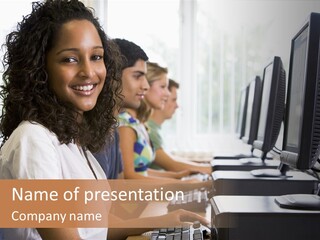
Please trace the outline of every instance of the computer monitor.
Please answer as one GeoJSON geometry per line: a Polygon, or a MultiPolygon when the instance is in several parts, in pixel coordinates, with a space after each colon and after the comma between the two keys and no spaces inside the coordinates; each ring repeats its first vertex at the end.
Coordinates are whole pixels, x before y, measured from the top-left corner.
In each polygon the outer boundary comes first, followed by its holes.
{"type": "MultiPolygon", "coordinates": [[[[258,126],[258,115],[260,107],[261,97],[261,78],[257,75],[247,86],[245,89],[246,91],[244,111],[242,119],[243,121],[242,126],[243,124],[243,136],[239,137],[243,142],[249,145],[252,145],[254,140],[256,139],[258,126]]],[[[240,154],[232,156],[214,156],[214,159],[236,159],[249,158],[254,157],[253,154],[254,148],[252,147],[249,155],[247,154],[240,154]]]]}
{"type": "MultiPolygon", "coordinates": [[[[254,140],[256,139],[257,135],[259,116],[260,107],[261,99],[261,86],[262,84],[260,76],[256,76],[255,79],[250,82],[248,86],[248,102],[246,115],[245,132],[243,138],[242,136],[242,141],[247,144],[252,145],[254,140]]],[[[252,151],[253,153],[253,149],[252,147],[252,151]]]]}
{"type": "Polygon", "coordinates": [[[240,99],[238,107],[237,120],[237,122],[236,133],[239,139],[240,139],[244,136],[245,130],[246,117],[248,101],[248,94],[249,90],[248,85],[247,87],[241,90],[240,93],[240,99]]]}
{"type": "MultiPolygon", "coordinates": [[[[249,136],[256,134],[253,132],[257,130],[254,126],[250,133],[251,118],[252,112],[256,111],[258,102],[257,100],[259,97],[260,79],[258,76],[256,79],[250,82],[245,88],[240,91],[240,99],[238,108],[237,119],[236,136],[240,139],[247,143],[251,142],[251,138],[249,141],[249,136]],[[249,93],[251,88],[251,94],[249,93]],[[249,100],[249,95],[251,96],[249,100]]],[[[252,148],[249,154],[242,153],[235,155],[217,155],[212,158],[218,160],[225,159],[237,159],[253,157],[253,150],[252,148]]],[[[251,122],[256,125],[255,119],[256,119],[254,116],[254,121],[251,122]]]]}
{"type": "MultiPolygon", "coordinates": [[[[281,170],[284,175],[289,167],[300,170],[306,170],[311,168],[319,158],[320,148],[320,77],[319,42],[320,30],[320,13],[311,13],[305,24],[293,38],[291,44],[290,62],[289,71],[287,101],[283,145],[283,149],[280,156],[281,166],[281,170]]],[[[314,209],[320,209],[320,197],[316,195],[285,195],[276,198],[276,202],[282,207],[287,208],[314,209]]]]}
{"type": "Polygon", "coordinates": [[[274,146],[277,140],[280,130],[284,114],[285,104],[286,76],[284,68],[280,57],[275,56],[271,62],[264,68],[264,71],[262,85],[262,94],[258,128],[257,137],[253,144],[253,149],[258,149],[262,151],[262,155],[261,158],[263,162],[266,158],[267,154],[274,146]]]}

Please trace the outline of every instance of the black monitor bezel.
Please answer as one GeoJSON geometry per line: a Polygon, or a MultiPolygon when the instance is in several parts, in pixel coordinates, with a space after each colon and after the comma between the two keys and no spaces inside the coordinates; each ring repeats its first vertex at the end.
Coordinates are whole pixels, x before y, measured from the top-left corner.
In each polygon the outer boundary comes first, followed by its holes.
{"type": "Polygon", "coordinates": [[[244,136],[245,132],[246,120],[247,111],[248,103],[248,94],[249,90],[248,86],[247,86],[240,91],[240,96],[238,110],[237,129],[237,134],[239,139],[240,139],[244,136]],[[242,98],[244,98],[243,101],[244,101],[243,105],[241,104],[242,102],[242,98]]]}
{"type": "Polygon", "coordinates": [[[282,62],[281,58],[278,56],[274,56],[273,60],[266,65],[263,72],[263,77],[261,95],[261,105],[259,115],[259,123],[257,131],[257,139],[253,143],[253,147],[262,151],[265,155],[271,150],[275,143],[280,131],[281,123],[283,119],[285,106],[285,88],[286,84],[285,73],[282,62]],[[270,89],[267,96],[268,100],[268,106],[266,106],[262,106],[262,100],[266,83],[266,72],[271,66],[271,78],[270,89]],[[261,111],[266,107],[266,112],[267,110],[265,125],[262,136],[259,136],[259,131],[261,122],[261,111]]]}
{"type": "MultiPolygon", "coordinates": [[[[309,122],[314,119],[314,115],[316,100],[316,95],[319,87],[316,81],[310,79],[315,77],[318,78],[319,76],[318,70],[320,66],[319,63],[319,51],[320,21],[320,13],[312,13],[303,26],[293,38],[291,42],[290,60],[288,80],[288,90],[286,104],[286,114],[284,127],[283,150],[280,156],[280,159],[282,163],[294,168],[302,170],[310,169],[315,163],[317,157],[312,157],[312,140],[314,136],[314,122],[309,122]],[[299,138],[297,147],[288,146],[287,140],[288,136],[288,119],[290,108],[291,87],[292,83],[291,83],[293,63],[294,46],[294,42],[308,27],[308,33],[306,61],[305,82],[303,95],[301,127],[299,131],[299,138]]],[[[319,156],[319,153],[315,154],[319,156]]]]}
{"type": "MultiPolygon", "coordinates": [[[[250,127],[249,134],[247,137],[245,132],[244,134],[245,135],[241,138],[243,142],[247,144],[252,145],[257,136],[258,125],[261,99],[261,90],[262,82],[260,76],[256,76],[248,85],[248,91],[251,91],[250,90],[250,85],[254,83],[255,83],[254,92],[254,94],[252,108],[250,119],[250,127]]],[[[249,92],[248,93],[249,96],[249,92]]]]}

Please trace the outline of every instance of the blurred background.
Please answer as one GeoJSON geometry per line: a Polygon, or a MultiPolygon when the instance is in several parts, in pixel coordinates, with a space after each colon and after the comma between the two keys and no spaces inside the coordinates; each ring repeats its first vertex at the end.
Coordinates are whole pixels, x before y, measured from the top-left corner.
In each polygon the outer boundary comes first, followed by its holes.
{"type": "MultiPolygon", "coordinates": [[[[168,150],[174,151],[211,154],[233,148],[229,143],[236,138],[235,133],[240,90],[258,75],[262,77],[264,68],[274,56],[280,56],[288,73],[291,40],[311,12],[320,12],[320,1],[297,0],[151,0],[83,0],[85,4],[94,8],[97,16],[110,38],[124,38],[134,42],[142,47],[148,55],[150,60],[168,68],[170,77],[180,83],[180,89],[178,95],[179,108],[172,120],[165,122],[162,130],[165,137],[165,145],[168,150]]],[[[31,0],[5,0],[0,2],[0,43],[4,43],[6,34],[13,30],[22,17],[31,11],[31,0]]],[[[5,49],[1,47],[1,59],[5,49]]]]}

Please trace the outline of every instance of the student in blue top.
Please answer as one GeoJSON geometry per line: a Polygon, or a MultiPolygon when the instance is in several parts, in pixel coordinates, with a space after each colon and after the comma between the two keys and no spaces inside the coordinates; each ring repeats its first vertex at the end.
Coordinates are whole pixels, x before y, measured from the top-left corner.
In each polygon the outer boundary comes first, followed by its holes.
{"type": "Polygon", "coordinates": [[[119,144],[119,134],[117,128],[114,132],[114,136],[113,139],[108,139],[107,143],[106,144],[102,150],[96,153],[92,153],[97,160],[101,166],[105,173],[108,179],[119,179],[123,178],[123,164],[122,157],[119,144]]]}

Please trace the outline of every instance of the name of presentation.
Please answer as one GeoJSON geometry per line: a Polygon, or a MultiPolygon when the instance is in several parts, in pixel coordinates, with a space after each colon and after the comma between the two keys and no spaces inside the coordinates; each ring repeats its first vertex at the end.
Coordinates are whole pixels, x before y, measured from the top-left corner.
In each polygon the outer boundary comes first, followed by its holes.
{"type": "MultiPolygon", "coordinates": [[[[155,201],[170,201],[174,199],[183,199],[184,195],[182,191],[164,191],[162,187],[159,189],[146,190],[138,189],[134,191],[127,191],[123,190],[119,191],[95,190],[96,191],[85,190],[81,192],[79,187],[75,187],[74,189],[60,192],[56,191],[38,190],[26,190],[22,187],[18,188],[13,187],[12,190],[12,202],[52,202],[63,201],[68,202],[75,201],[82,204],[85,206],[91,202],[94,203],[100,201],[155,201]]],[[[75,221],[79,222],[84,221],[101,221],[103,217],[101,213],[83,212],[78,213],[66,212],[62,213],[58,211],[52,213],[34,212],[27,212],[16,210],[11,212],[11,219],[16,222],[18,221],[23,222],[30,221],[39,223],[57,221],[63,223],[66,221],[75,221]]],[[[84,211],[87,208],[83,208],[84,211]]]]}
{"type": "MultiPolygon", "coordinates": [[[[146,190],[140,189],[132,191],[131,190],[125,191],[126,190],[117,191],[113,190],[109,191],[105,190],[104,191],[96,190],[95,191],[85,190],[83,193],[83,198],[84,204],[94,201],[159,201],[171,201],[175,199],[180,199],[184,200],[184,196],[183,191],[164,191],[162,186],[160,189],[146,190]]],[[[35,191],[25,190],[22,188],[12,188],[12,201],[59,201],[59,193],[56,191],[48,191],[44,190],[40,191],[36,190],[35,191]]],[[[71,191],[70,190],[63,192],[63,200],[68,202],[71,201],[79,201],[80,187],[75,187],[75,189],[71,191]]]]}

